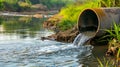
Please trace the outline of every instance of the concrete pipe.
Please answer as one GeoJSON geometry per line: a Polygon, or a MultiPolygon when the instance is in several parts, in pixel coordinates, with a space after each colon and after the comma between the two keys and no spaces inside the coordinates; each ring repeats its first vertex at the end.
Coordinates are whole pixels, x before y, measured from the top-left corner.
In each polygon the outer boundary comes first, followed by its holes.
{"type": "Polygon", "coordinates": [[[114,23],[119,24],[120,22],[120,8],[118,7],[112,7],[108,8],[95,8],[87,9],[83,10],[83,11],[80,15],[78,21],[78,28],[80,33],[87,31],[92,31],[96,33],[92,36],[101,36],[104,32],[105,34],[105,29],[110,29],[111,27],[112,25],[113,27],[113,22],[116,22],[114,23]]]}

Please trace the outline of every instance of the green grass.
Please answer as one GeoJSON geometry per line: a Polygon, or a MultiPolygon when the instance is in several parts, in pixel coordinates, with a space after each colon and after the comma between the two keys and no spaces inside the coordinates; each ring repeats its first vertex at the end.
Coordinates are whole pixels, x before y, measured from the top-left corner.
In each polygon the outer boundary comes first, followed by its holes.
{"type": "Polygon", "coordinates": [[[84,9],[88,8],[92,8],[105,7],[114,7],[118,6],[116,7],[120,6],[120,1],[112,0],[87,0],[83,3],[81,3],[77,2],[72,4],[67,5],[66,7],[62,8],[59,14],[63,16],[63,18],[61,22],[57,24],[59,25],[57,26],[61,29],[59,30],[63,30],[63,31],[67,30],[71,28],[76,24],[77,24],[77,21],[80,14],[84,9]]]}
{"type": "Polygon", "coordinates": [[[48,10],[55,9],[59,9],[67,4],[70,4],[74,1],[72,0],[0,0],[0,10],[5,10],[16,11],[20,11],[29,10],[27,9],[31,10],[33,8],[28,8],[32,6],[31,5],[37,4],[41,4],[47,7],[48,10]]]}
{"type": "Polygon", "coordinates": [[[119,65],[120,59],[119,61],[120,55],[120,49],[119,47],[117,54],[117,56],[116,57],[111,59],[109,58],[110,59],[103,58],[103,60],[100,60],[98,57],[97,60],[99,64],[98,66],[101,67],[118,67],[119,65]]]}
{"type": "Polygon", "coordinates": [[[98,62],[99,62],[99,66],[102,67],[119,67],[117,66],[120,60],[119,61],[120,55],[120,46],[119,48],[120,44],[119,46],[120,40],[120,24],[116,24],[114,21],[113,25],[110,30],[105,30],[107,33],[108,34],[102,37],[103,38],[109,38],[108,41],[109,41],[108,48],[109,50],[111,46],[118,47],[117,55],[114,56],[114,60],[108,59],[110,60],[104,59],[104,61],[101,60],[97,58],[98,62]],[[116,59],[115,60],[115,58],[116,58],[116,59]],[[114,63],[114,64],[113,65],[113,63],[114,63]]]}
{"type": "Polygon", "coordinates": [[[101,0],[101,2],[102,6],[107,7],[120,7],[120,0],[101,0]]]}
{"type": "MultiPolygon", "coordinates": [[[[27,7],[26,6],[20,6],[22,5],[18,3],[18,2],[22,2],[18,0],[0,0],[0,10],[5,11],[21,11],[29,8],[28,7],[30,7],[31,6],[30,3],[31,4],[29,0],[22,1],[23,2],[26,4],[28,4],[29,4],[29,6],[27,5],[27,7]]],[[[21,4],[23,5],[25,4],[21,4]]]]}
{"type": "Polygon", "coordinates": [[[120,24],[117,25],[114,21],[113,26],[114,27],[109,30],[107,30],[105,31],[109,33],[109,34],[105,36],[109,36],[112,40],[114,38],[118,40],[119,42],[120,40],[120,24]]]}
{"type": "Polygon", "coordinates": [[[102,58],[104,59],[102,60],[101,61],[98,57],[97,59],[99,64],[98,67],[117,67],[117,65],[113,62],[116,62],[111,59],[102,58]]]}
{"type": "Polygon", "coordinates": [[[83,4],[75,4],[67,5],[66,7],[62,8],[59,14],[60,15],[64,16],[63,17],[63,18],[59,24],[58,22],[58,28],[59,26],[60,30],[64,30],[63,31],[71,28],[75,25],[77,24],[78,18],[80,14],[84,9],[89,8],[95,8],[100,7],[99,1],[93,1],[91,2],[87,2],[83,4]]]}

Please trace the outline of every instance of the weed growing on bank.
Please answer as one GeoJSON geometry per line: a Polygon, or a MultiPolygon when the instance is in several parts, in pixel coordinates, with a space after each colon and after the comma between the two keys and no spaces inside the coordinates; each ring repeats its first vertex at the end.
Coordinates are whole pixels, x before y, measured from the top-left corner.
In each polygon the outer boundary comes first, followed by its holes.
{"type": "Polygon", "coordinates": [[[64,31],[67,30],[71,28],[73,28],[73,26],[77,24],[78,18],[82,11],[87,8],[92,8],[107,7],[119,7],[120,6],[119,2],[120,4],[120,1],[112,0],[87,0],[81,3],[82,2],[76,2],[72,4],[67,5],[66,7],[62,8],[59,14],[59,15],[63,16],[62,21],[61,19],[60,24],[59,22],[57,26],[59,27],[57,28],[61,28],[59,29],[64,31]]]}

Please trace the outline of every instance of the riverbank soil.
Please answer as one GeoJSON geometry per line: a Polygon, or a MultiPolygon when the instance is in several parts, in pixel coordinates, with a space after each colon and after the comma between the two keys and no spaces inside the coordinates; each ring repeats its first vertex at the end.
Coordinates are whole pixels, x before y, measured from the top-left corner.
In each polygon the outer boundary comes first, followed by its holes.
{"type": "Polygon", "coordinates": [[[53,16],[43,23],[43,27],[49,29],[50,29],[56,32],[55,34],[48,36],[49,40],[51,38],[53,38],[57,41],[70,43],[74,41],[75,38],[79,33],[76,25],[71,29],[64,31],[59,30],[59,28],[57,28],[57,23],[61,23],[60,22],[62,18],[62,16],[56,14],[56,15],[53,16]]]}

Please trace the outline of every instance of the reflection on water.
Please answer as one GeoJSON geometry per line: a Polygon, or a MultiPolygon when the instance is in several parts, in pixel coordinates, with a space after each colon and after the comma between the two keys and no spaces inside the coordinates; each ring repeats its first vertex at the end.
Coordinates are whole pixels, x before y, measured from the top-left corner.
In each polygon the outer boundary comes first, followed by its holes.
{"type": "Polygon", "coordinates": [[[87,45],[82,45],[79,47],[77,47],[72,44],[64,43],[53,41],[46,40],[44,41],[40,40],[40,37],[47,36],[53,34],[54,32],[47,30],[43,29],[42,26],[42,22],[47,19],[43,18],[44,19],[38,19],[30,17],[15,17],[1,16],[0,19],[0,24],[1,22],[0,29],[0,67],[79,67],[77,66],[81,67],[83,63],[84,64],[88,67],[92,59],[93,61],[94,59],[93,55],[92,57],[92,52],[93,46],[87,45]]]}
{"type": "Polygon", "coordinates": [[[14,17],[7,16],[3,16],[1,17],[0,18],[1,18],[0,21],[1,25],[0,26],[0,32],[4,34],[9,33],[10,35],[14,34],[18,35],[22,38],[24,38],[28,36],[31,37],[35,37],[37,32],[38,34],[39,32],[39,31],[43,30],[42,26],[42,22],[46,19],[45,18],[41,19],[38,19],[30,17],[18,17],[12,16],[14,17]]]}

